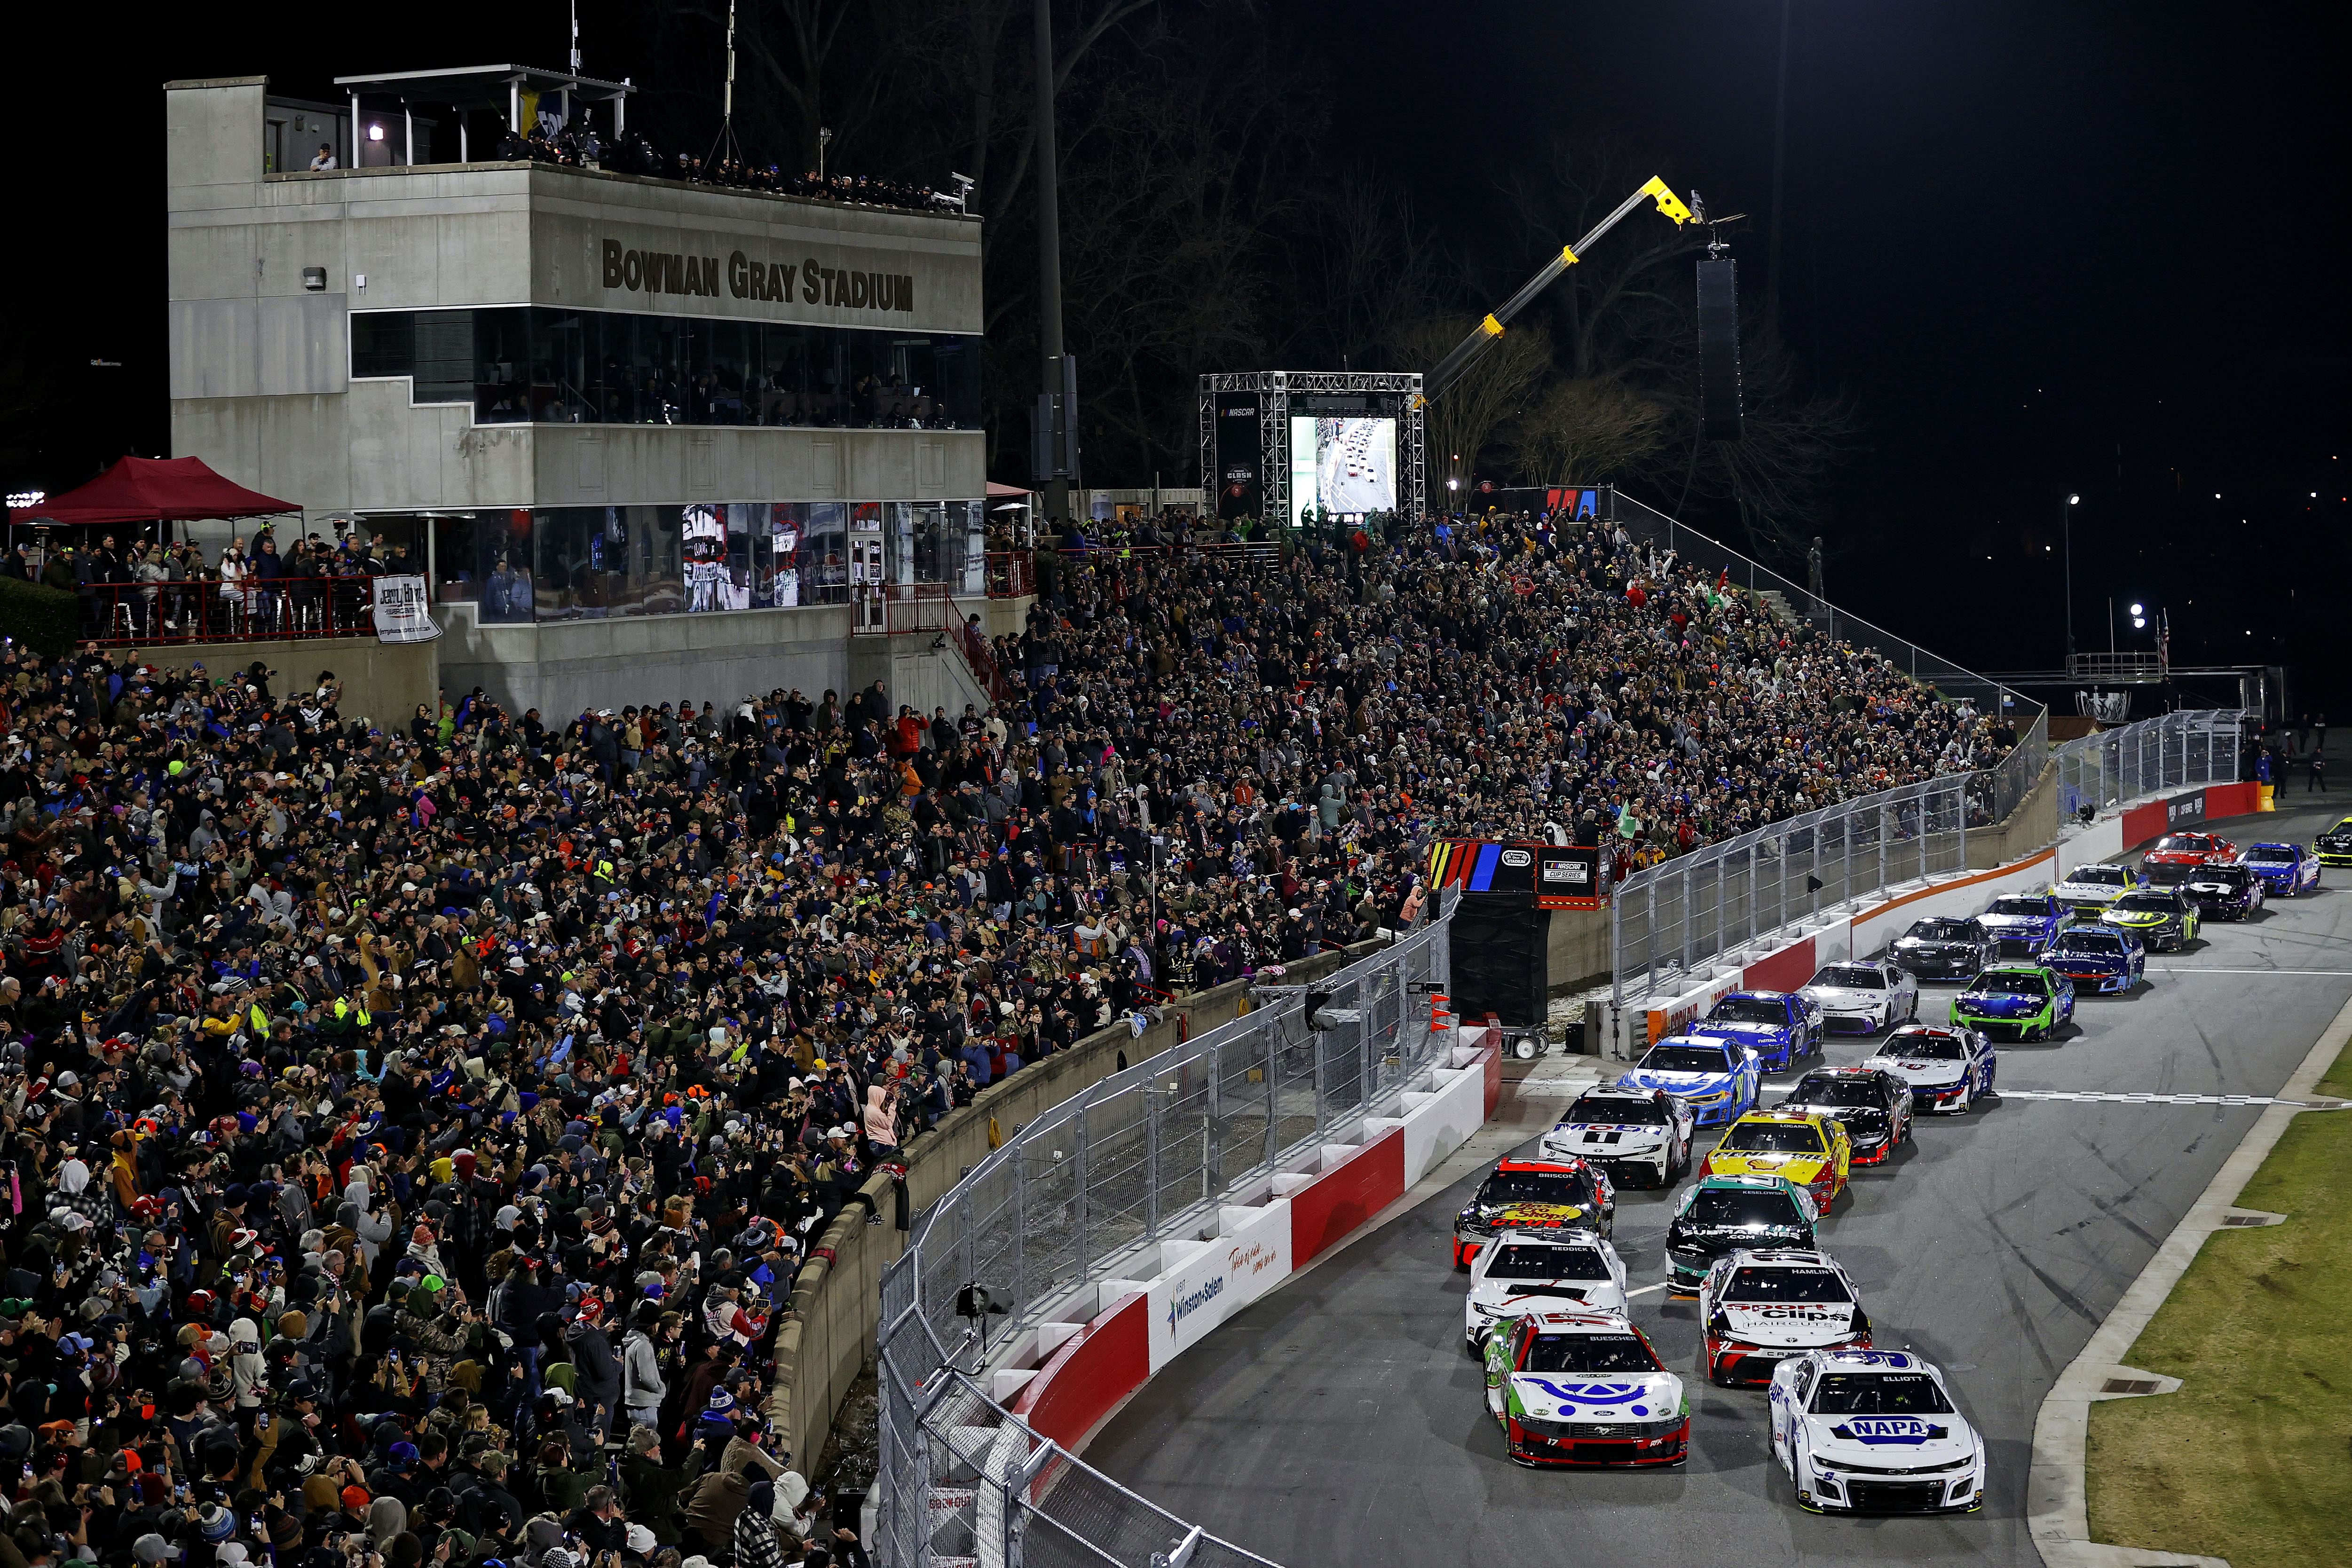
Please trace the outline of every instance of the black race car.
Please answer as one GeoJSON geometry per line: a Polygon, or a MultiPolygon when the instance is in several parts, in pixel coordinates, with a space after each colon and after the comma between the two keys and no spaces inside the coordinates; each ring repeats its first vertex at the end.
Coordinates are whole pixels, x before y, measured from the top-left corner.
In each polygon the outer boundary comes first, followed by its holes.
{"type": "Polygon", "coordinates": [[[1913,1123],[1912,1092],[1907,1082],[1885,1070],[1858,1067],[1820,1068],[1807,1072],[1775,1109],[1802,1111],[1839,1120],[1850,1138],[1852,1166],[1874,1165],[1886,1160],[1896,1146],[1911,1138],[1913,1123]]]}
{"type": "Polygon", "coordinates": [[[1921,979],[1942,978],[1967,980],[1996,958],[1998,947],[1991,935],[1973,919],[1931,918],[1916,921],[1906,933],[1892,945],[1891,956],[1899,967],[1921,979]]]}
{"type": "Polygon", "coordinates": [[[2264,880],[2244,864],[2233,863],[2196,867],[2187,881],[2179,884],[2177,891],[2197,905],[2205,919],[2243,921],[2265,905],[2267,888],[2264,880]]]}

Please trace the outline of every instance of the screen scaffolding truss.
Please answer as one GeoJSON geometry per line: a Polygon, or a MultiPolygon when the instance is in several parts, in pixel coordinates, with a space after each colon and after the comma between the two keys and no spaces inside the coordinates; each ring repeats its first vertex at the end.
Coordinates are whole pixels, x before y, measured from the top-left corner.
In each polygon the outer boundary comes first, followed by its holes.
{"type": "Polygon", "coordinates": [[[1398,511],[1405,518],[1418,522],[1426,511],[1423,375],[1419,372],[1366,372],[1263,371],[1204,374],[1199,377],[1199,469],[1204,501],[1217,496],[1223,470],[1219,459],[1217,411],[1220,398],[1249,393],[1256,398],[1258,418],[1259,517],[1286,519],[1290,517],[1290,422],[1293,398],[1379,394],[1396,399],[1398,511]]]}

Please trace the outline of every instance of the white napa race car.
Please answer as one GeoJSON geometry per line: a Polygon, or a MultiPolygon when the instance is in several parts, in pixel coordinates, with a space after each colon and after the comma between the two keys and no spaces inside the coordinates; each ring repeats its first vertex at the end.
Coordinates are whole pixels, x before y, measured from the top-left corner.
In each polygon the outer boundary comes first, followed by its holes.
{"type": "Polygon", "coordinates": [[[1769,1386],[1771,1454],[1794,1484],[1798,1504],[1810,1511],[1873,1513],[1971,1512],[1982,1506],[1986,1470],[1984,1443],[1954,1406],[1942,1370],[1907,1353],[1818,1351],[1780,1364],[1769,1386]]]}
{"type": "Polygon", "coordinates": [[[1628,1310],[1626,1268],[1610,1242],[1587,1231],[1505,1231],[1482,1249],[1471,1267],[1471,1282],[1465,1307],[1465,1339],[1471,1354],[1480,1354],[1494,1325],[1530,1312],[1586,1310],[1622,1313],[1628,1310]]]}
{"type": "Polygon", "coordinates": [[[1613,1181],[1622,1184],[1637,1175],[1664,1188],[1689,1170],[1692,1161],[1695,1113],[1687,1101],[1659,1089],[1599,1085],[1582,1092],[1558,1124],[1541,1138],[1540,1150],[1546,1159],[1580,1158],[1606,1171],[1613,1181]]]}
{"type": "Polygon", "coordinates": [[[1708,1377],[1716,1383],[1766,1384],[1781,1360],[1829,1348],[1865,1349],[1871,1344],[1871,1324],[1852,1279],[1829,1254],[1818,1250],[1789,1249],[1736,1249],[1716,1260],[1699,1287],[1698,1299],[1708,1377]]]}

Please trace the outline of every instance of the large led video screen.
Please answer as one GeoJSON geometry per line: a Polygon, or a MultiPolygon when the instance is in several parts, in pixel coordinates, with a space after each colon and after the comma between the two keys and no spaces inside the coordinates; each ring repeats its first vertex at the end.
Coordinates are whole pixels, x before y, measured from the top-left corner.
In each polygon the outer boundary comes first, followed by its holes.
{"type": "Polygon", "coordinates": [[[1341,516],[1393,510],[1396,505],[1396,420],[1391,416],[1294,416],[1290,423],[1290,520],[1296,525],[1308,508],[1341,516]]]}

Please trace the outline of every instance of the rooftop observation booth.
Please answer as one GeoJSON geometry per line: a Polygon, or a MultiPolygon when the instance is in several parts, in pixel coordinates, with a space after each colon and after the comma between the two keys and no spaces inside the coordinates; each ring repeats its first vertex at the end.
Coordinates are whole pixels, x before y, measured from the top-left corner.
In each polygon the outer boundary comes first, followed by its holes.
{"type": "MultiPolygon", "coordinates": [[[[173,449],[342,528],[362,529],[426,566],[446,685],[545,711],[786,687],[847,689],[861,633],[930,631],[987,610],[989,532],[980,383],[982,319],[980,220],[938,204],[907,207],[687,182],[630,141],[628,83],[513,65],[335,78],[338,102],[275,97],[262,77],[166,83],[169,314],[173,449]],[[545,161],[558,137],[573,162],[545,161]]],[[[985,679],[963,665],[964,684],[936,694],[957,713],[985,679]]]]}

